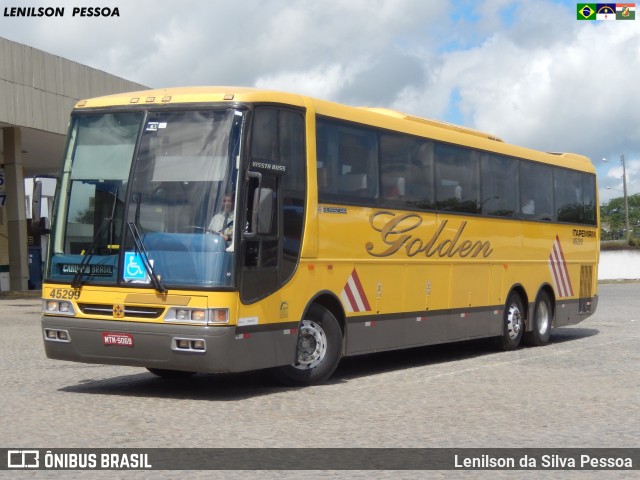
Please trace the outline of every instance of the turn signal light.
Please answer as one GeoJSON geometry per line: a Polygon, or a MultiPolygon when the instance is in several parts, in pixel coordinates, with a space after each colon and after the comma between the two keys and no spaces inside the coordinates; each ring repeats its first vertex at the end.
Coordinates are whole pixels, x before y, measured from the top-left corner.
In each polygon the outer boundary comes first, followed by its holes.
{"type": "Polygon", "coordinates": [[[210,323],[217,324],[225,324],[229,322],[229,310],[227,309],[213,309],[212,312],[213,313],[212,317],[213,317],[210,323]]]}

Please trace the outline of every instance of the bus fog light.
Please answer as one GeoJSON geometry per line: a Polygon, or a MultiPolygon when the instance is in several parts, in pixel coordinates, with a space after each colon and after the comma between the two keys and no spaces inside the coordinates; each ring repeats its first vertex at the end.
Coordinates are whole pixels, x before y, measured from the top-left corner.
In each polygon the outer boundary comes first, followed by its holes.
{"type": "Polygon", "coordinates": [[[204,339],[184,338],[179,338],[173,337],[171,343],[171,348],[173,351],[177,351],[185,353],[206,353],[206,342],[204,339]]]}
{"type": "Polygon", "coordinates": [[[59,342],[70,343],[71,339],[69,334],[67,330],[61,330],[56,329],[46,328],[44,331],[45,340],[53,342],[59,342]]]}

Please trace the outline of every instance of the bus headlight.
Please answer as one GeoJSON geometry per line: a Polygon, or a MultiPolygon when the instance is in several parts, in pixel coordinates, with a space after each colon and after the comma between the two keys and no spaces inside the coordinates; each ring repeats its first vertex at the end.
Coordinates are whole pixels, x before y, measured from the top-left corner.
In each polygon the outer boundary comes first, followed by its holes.
{"type": "Polygon", "coordinates": [[[164,322],[189,323],[204,325],[225,324],[229,323],[229,310],[225,308],[220,309],[186,308],[180,308],[172,307],[165,313],[164,322]]]}
{"type": "Polygon", "coordinates": [[[64,315],[75,316],[75,310],[72,303],[65,300],[61,300],[43,299],[42,302],[43,314],[56,315],[64,315]]]}

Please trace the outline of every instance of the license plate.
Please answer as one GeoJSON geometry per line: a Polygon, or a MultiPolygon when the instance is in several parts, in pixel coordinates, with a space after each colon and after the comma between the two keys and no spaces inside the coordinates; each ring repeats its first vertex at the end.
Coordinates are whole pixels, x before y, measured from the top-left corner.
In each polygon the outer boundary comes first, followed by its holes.
{"type": "Polygon", "coordinates": [[[134,342],[133,335],[129,334],[122,333],[102,332],[103,340],[103,344],[107,346],[121,346],[134,347],[134,342]]]}

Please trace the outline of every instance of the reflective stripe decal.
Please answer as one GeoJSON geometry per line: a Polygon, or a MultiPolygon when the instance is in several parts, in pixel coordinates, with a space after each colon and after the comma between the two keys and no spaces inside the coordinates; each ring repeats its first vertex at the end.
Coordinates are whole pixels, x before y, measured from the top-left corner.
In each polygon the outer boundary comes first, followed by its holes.
{"type": "Polygon", "coordinates": [[[354,268],[343,289],[340,295],[343,304],[347,312],[353,313],[356,312],[360,312],[371,311],[371,308],[355,268],[354,268]]]}
{"type": "Polygon", "coordinates": [[[569,273],[559,238],[557,235],[552,247],[548,262],[550,272],[553,279],[555,288],[560,298],[573,296],[573,291],[570,278],[569,273]]]}

